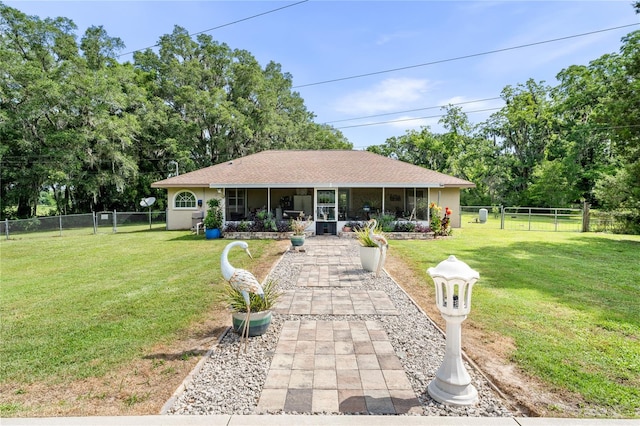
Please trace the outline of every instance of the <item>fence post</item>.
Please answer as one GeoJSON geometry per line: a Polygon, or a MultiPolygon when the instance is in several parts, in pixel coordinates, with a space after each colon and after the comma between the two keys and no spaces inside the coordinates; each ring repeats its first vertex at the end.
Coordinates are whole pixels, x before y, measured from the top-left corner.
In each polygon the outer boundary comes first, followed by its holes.
{"type": "Polygon", "coordinates": [[[557,231],[558,229],[558,215],[557,210],[559,209],[554,209],[554,231],[557,231]]]}
{"type": "Polygon", "coordinates": [[[117,213],[115,209],[114,208],[113,215],[113,222],[112,231],[113,233],[117,233],[117,213]]]}
{"type": "Polygon", "coordinates": [[[503,205],[500,206],[501,216],[501,222],[500,229],[504,230],[505,228],[505,209],[503,205]]]}
{"type": "Polygon", "coordinates": [[[585,200],[583,204],[582,219],[582,232],[589,232],[590,222],[589,224],[590,216],[590,204],[586,201],[585,200]]]}
{"type": "Polygon", "coordinates": [[[5,220],[5,227],[6,239],[9,240],[9,221],[7,217],[5,220]]]}
{"type": "Polygon", "coordinates": [[[62,215],[57,216],[59,217],[59,236],[62,237],[62,215]]]}
{"type": "Polygon", "coordinates": [[[531,228],[531,208],[529,208],[528,211],[528,229],[530,232],[531,228]]]}
{"type": "Polygon", "coordinates": [[[97,235],[97,212],[93,211],[92,213],[93,223],[93,227],[94,235],[97,235]]]}

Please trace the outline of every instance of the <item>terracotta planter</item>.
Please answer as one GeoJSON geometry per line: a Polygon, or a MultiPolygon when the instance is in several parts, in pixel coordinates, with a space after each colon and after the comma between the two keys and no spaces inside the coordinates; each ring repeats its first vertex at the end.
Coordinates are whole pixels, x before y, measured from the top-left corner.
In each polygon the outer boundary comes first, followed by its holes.
{"type": "Polygon", "coordinates": [[[362,268],[367,271],[374,272],[377,270],[380,254],[380,250],[376,247],[366,247],[360,246],[360,257],[362,268]]]}

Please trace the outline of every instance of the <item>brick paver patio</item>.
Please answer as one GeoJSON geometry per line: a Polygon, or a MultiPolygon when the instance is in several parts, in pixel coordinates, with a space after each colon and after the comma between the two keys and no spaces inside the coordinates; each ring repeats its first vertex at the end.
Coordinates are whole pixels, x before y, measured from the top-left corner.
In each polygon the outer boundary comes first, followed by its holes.
{"type": "Polygon", "coordinates": [[[377,321],[346,320],[338,316],[363,314],[378,315],[398,315],[396,308],[385,292],[362,289],[360,259],[353,255],[352,242],[334,237],[314,237],[305,242],[305,255],[295,260],[303,266],[297,281],[298,289],[286,291],[275,309],[278,314],[305,315],[303,319],[285,321],[258,405],[258,412],[280,411],[310,413],[314,412],[388,414],[422,413],[422,408],[384,329],[377,321]],[[323,315],[323,319],[308,319],[314,315],[323,315]],[[335,319],[325,319],[334,314],[335,319]]]}
{"type": "Polygon", "coordinates": [[[377,321],[328,321],[302,320],[285,322],[258,406],[258,411],[281,410],[292,412],[368,412],[372,414],[389,414],[422,413],[420,404],[385,332],[377,321]]]}
{"type": "Polygon", "coordinates": [[[281,314],[302,315],[320,315],[324,314],[337,315],[371,314],[386,315],[399,315],[394,305],[385,292],[379,291],[334,289],[322,290],[314,290],[302,289],[285,291],[278,301],[274,311],[281,314]]]}

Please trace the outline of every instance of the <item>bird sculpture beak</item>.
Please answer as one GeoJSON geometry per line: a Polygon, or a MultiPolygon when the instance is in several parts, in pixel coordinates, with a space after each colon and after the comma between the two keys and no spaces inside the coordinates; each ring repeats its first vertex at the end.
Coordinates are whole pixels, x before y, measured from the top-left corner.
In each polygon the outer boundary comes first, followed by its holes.
{"type": "Polygon", "coordinates": [[[251,259],[253,259],[253,258],[248,248],[244,250],[246,251],[246,252],[251,259]]]}

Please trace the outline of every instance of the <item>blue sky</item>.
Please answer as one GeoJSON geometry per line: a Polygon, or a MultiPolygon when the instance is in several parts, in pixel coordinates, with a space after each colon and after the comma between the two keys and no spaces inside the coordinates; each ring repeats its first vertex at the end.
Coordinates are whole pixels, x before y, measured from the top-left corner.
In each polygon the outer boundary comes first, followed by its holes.
{"type": "MultiPolygon", "coordinates": [[[[356,149],[383,143],[388,137],[404,135],[407,130],[428,126],[435,132],[442,131],[437,117],[416,119],[441,114],[439,108],[402,112],[453,103],[496,98],[505,86],[523,83],[530,78],[555,86],[557,72],[573,64],[586,64],[606,53],[618,52],[623,35],[640,28],[635,26],[530,47],[418,67],[412,66],[586,33],[640,22],[631,5],[632,1],[333,1],[311,0],[303,3],[263,1],[4,1],[7,5],[40,18],[62,16],[72,19],[78,27],[78,37],[91,25],[102,25],[110,36],[122,38],[127,47],[122,53],[155,45],[161,35],[171,33],[175,24],[184,27],[192,34],[286,6],[293,6],[208,32],[217,40],[234,48],[248,50],[264,67],[270,60],[280,63],[283,71],[292,74],[294,85],[318,123],[329,123],[340,129],[356,149]],[[404,67],[412,68],[323,84],[309,84],[404,67]]],[[[494,111],[470,112],[501,107],[501,100],[493,100],[463,104],[472,123],[482,122],[494,111]]],[[[132,60],[132,55],[124,55],[121,60],[132,60]]]]}

